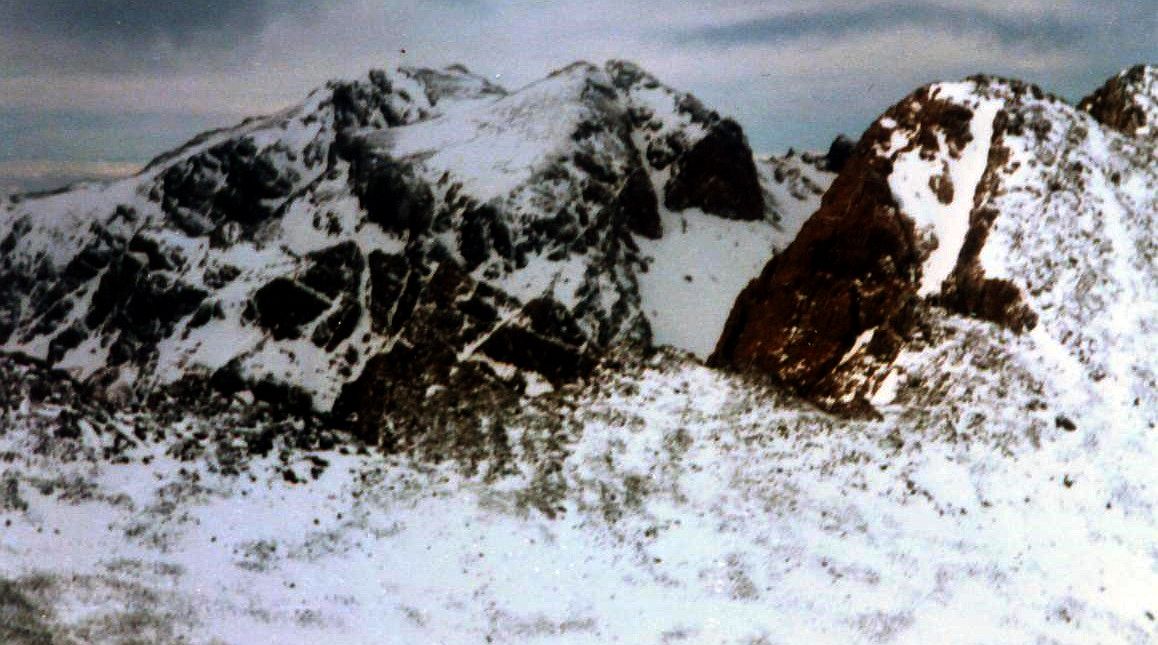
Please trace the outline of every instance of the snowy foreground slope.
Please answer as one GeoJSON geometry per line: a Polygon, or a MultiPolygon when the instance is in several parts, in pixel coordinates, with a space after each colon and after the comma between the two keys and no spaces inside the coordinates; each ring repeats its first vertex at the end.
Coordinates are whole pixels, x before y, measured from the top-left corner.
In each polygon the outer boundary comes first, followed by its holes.
{"type": "Polygon", "coordinates": [[[199,149],[238,140],[221,132],[156,163],[177,170],[152,201],[133,182],[4,205],[9,276],[26,277],[0,304],[21,357],[0,359],[0,642],[27,643],[677,643],[1148,643],[1158,639],[1158,417],[1155,236],[1158,177],[1151,121],[1152,67],[1123,74],[1076,109],[1026,84],[984,77],[924,87],[897,104],[841,155],[752,159],[734,128],[627,64],[575,66],[514,94],[457,70],[407,72],[321,92],[303,112],[240,126],[277,133],[267,155],[307,158],[277,121],[321,123],[309,139],[335,148],[315,177],[297,167],[286,201],[254,223],[249,198],[280,185],[262,174],[254,193],[242,149],[198,159],[199,149]],[[167,388],[132,380],[176,356],[221,361],[188,343],[207,325],[254,337],[229,379],[176,378],[167,388]],[[354,401],[381,435],[285,406],[257,376],[275,367],[319,401],[335,397],[361,365],[372,373],[354,401]],[[223,307],[199,327],[188,317],[141,328],[142,303],[167,302],[188,277],[223,307]],[[548,356],[591,360],[586,378],[557,378],[548,362],[504,363],[480,349],[509,325],[521,332],[487,351],[524,360],[558,347],[604,346],[548,356]],[[122,212],[92,228],[74,201],[132,194],[148,231],[139,237],[122,212]],[[577,223],[581,207],[605,213],[588,240],[534,223],[560,203],[577,223]],[[261,316],[262,306],[299,293],[302,285],[329,309],[310,320],[261,316]],[[409,365],[434,356],[472,397],[454,398],[409,365]],[[97,295],[135,263],[142,300],[97,295]],[[423,303],[400,329],[392,326],[413,272],[423,303]],[[192,257],[243,271],[213,288],[192,257]],[[345,251],[315,257],[331,211],[345,251]],[[735,374],[704,366],[712,329],[725,329],[713,360],[750,371],[735,374]],[[30,266],[75,303],[56,313],[30,266]],[[739,184],[722,184],[708,169],[743,157],[739,184]],[[360,311],[358,330],[328,347],[343,311],[360,311]],[[566,298],[577,274],[592,298],[566,298]],[[209,199],[200,182],[228,166],[209,199]],[[482,155],[471,132],[485,133],[495,156],[482,155]],[[123,362],[80,359],[123,352],[123,362]],[[436,353],[414,340],[445,340],[436,353]]]}
{"type": "Polygon", "coordinates": [[[81,421],[74,437],[61,437],[73,401],[30,403],[18,390],[5,420],[0,605],[5,642],[298,643],[642,642],[839,643],[1149,642],[1158,632],[1156,522],[1158,441],[1152,422],[1092,413],[1072,431],[1044,407],[1060,393],[1000,364],[1033,359],[1030,343],[960,319],[947,325],[938,363],[953,372],[963,405],[889,411],[880,422],[849,422],[812,410],[765,387],[706,369],[685,357],[663,353],[642,364],[620,362],[603,368],[589,384],[533,399],[503,420],[503,441],[440,446],[443,462],[296,445],[300,427],[280,434],[236,411],[213,420],[119,415],[99,434],[81,421]]]}

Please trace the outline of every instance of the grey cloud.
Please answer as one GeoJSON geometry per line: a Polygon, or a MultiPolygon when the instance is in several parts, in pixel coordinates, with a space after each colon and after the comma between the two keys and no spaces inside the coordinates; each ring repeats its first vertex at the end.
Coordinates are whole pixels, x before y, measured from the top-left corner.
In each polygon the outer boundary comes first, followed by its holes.
{"type": "Polygon", "coordinates": [[[836,7],[813,11],[803,11],[724,25],[703,27],[680,35],[680,39],[690,39],[720,45],[786,41],[807,36],[823,36],[839,38],[850,34],[893,30],[899,27],[912,26],[936,29],[947,32],[983,33],[991,36],[1004,45],[1013,45],[1049,49],[1066,47],[1093,34],[1095,27],[1087,20],[1077,17],[1001,14],[972,9],[910,3],[897,3],[865,7],[836,7]]]}
{"type": "Polygon", "coordinates": [[[173,2],[153,0],[0,0],[0,37],[18,38],[27,43],[23,49],[9,54],[18,68],[37,70],[47,68],[110,72],[173,68],[190,61],[224,63],[244,57],[247,42],[255,38],[270,21],[282,15],[299,19],[317,10],[317,2],[286,0],[185,0],[173,2]]]}

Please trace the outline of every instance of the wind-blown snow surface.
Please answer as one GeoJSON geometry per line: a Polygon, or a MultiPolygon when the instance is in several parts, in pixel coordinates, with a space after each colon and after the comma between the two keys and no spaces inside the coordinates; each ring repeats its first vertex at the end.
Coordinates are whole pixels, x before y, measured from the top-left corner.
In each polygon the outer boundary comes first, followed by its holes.
{"type": "Polygon", "coordinates": [[[510,455],[503,459],[430,465],[398,457],[281,449],[278,439],[268,457],[238,458],[255,429],[187,418],[160,425],[125,413],[116,418],[127,434],[142,426],[168,436],[165,442],[139,441],[112,460],[101,455],[118,439],[82,423],[75,441],[52,436],[70,410],[61,404],[23,402],[6,413],[0,447],[5,457],[0,544],[0,612],[13,617],[0,631],[9,640],[48,634],[88,642],[298,643],[455,642],[998,642],[1147,643],[1156,632],[1158,470],[1153,406],[1123,410],[1104,404],[1083,411],[1071,433],[1052,403],[1064,389],[1034,379],[1027,364],[1039,359],[1031,341],[957,318],[942,325],[926,356],[929,380],[909,383],[880,422],[849,422],[816,412],[761,387],[669,354],[602,373],[589,385],[530,400],[507,424],[510,455]],[[948,386],[933,369],[953,372],[948,386]]]}

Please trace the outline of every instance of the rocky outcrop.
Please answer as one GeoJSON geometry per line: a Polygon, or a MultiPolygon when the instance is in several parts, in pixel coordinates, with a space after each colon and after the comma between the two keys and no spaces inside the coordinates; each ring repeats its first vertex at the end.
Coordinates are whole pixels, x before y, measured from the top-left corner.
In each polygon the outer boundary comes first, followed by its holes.
{"type": "Polygon", "coordinates": [[[154,196],[162,205],[172,222],[188,235],[199,236],[215,232],[220,239],[232,227],[250,236],[257,227],[273,216],[278,204],[292,192],[300,177],[290,162],[293,154],[286,146],[274,145],[259,150],[253,139],[245,138],[226,141],[170,167],[161,175],[154,196]]]}
{"type": "Polygon", "coordinates": [[[836,137],[831,143],[826,155],[826,168],[830,171],[838,173],[842,171],[852,154],[855,148],[855,142],[842,134],[836,137]]]}
{"type": "Polygon", "coordinates": [[[1158,140],[1158,69],[1149,65],[1136,65],[1110,79],[1100,88],[1079,102],[1078,108],[1087,112],[1101,123],[1131,136],[1144,136],[1158,140]]]}
{"type": "Polygon", "coordinates": [[[756,220],[764,218],[765,208],[752,153],[739,125],[727,118],[712,126],[707,135],[680,158],[673,168],[672,175],[665,187],[665,205],[671,209],[700,208],[705,212],[731,219],[756,220]]]}
{"type": "Polygon", "coordinates": [[[823,396],[818,389],[865,330],[881,328],[882,341],[870,348],[885,357],[896,350],[897,340],[906,337],[912,324],[916,289],[914,278],[919,257],[913,224],[901,216],[887,182],[892,162],[874,153],[873,146],[886,133],[876,124],[866,134],[823,199],[820,210],[807,221],[791,246],[770,261],[761,275],[742,292],[733,307],[722,336],[710,360],[710,364],[772,374],[780,382],[808,395],[823,396]]]}
{"type": "MultiPolygon", "coordinates": [[[[713,364],[762,372],[834,412],[872,415],[877,399],[888,403],[909,377],[928,372],[916,347],[929,348],[938,317],[960,315],[992,322],[1005,333],[1035,332],[1033,338],[1065,349],[1094,382],[1115,374],[1119,382],[1152,383],[1152,375],[1125,367],[1142,348],[1119,350],[1118,345],[1146,332],[1154,277],[1152,243],[1155,186],[1152,145],[1099,126],[1086,115],[1036,87],[1012,80],[977,75],[961,83],[936,84],[922,89],[893,106],[864,133],[814,215],[786,251],[774,258],[737,300],[711,360],[713,364]],[[1120,355],[1117,363],[1095,357],[1108,353],[1120,355]]],[[[1131,69],[1106,87],[1116,87],[1139,74],[1131,69]]]]}
{"type": "Polygon", "coordinates": [[[1002,214],[990,202],[1002,192],[1010,154],[1003,141],[1025,123],[1016,111],[1023,98],[1042,100],[1041,90],[1023,84],[977,77],[960,86],[927,86],[893,106],[867,130],[843,163],[841,172],[824,197],[819,211],[806,222],[796,239],[739,295],[711,361],[715,365],[762,372],[830,409],[853,414],[872,413],[868,401],[901,350],[920,330],[922,312],[930,305],[941,305],[961,314],[986,319],[1018,332],[1032,328],[1038,319],[1018,286],[1008,279],[987,277],[979,257],[994,220],[1002,214]],[[953,186],[952,176],[964,176],[954,165],[983,164],[977,185],[953,186]],[[942,283],[929,278],[942,262],[951,262],[942,283]],[[896,174],[904,174],[907,205],[900,202],[896,174]],[[938,248],[957,243],[953,256],[935,258],[938,248]],[[912,186],[921,171],[929,175],[924,186],[912,186]],[[975,132],[984,132],[991,140],[974,142],[975,132]],[[999,101],[1005,106],[994,113],[991,101],[999,101]],[[960,192],[968,202],[954,208],[960,192]]]}

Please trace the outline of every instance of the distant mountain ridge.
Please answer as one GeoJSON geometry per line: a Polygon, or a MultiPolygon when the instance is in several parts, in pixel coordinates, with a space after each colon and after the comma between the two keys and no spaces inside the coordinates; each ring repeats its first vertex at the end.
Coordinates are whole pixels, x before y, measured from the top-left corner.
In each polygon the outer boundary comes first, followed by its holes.
{"type": "Polygon", "coordinates": [[[673,342],[706,355],[718,334],[731,299],[767,258],[791,239],[829,181],[822,158],[756,161],[739,126],[630,63],[615,60],[602,67],[578,62],[513,93],[459,67],[371,72],[364,80],[330,82],[297,107],[203,135],[153,161],[134,179],[3,204],[0,214],[0,279],[9,286],[0,297],[0,339],[3,349],[34,356],[119,396],[132,396],[185,379],[206,379],[225,391],[249,389],[288,406],[354,415],[368,429],[388,410],[413,409],[450,382],[545,386],[576,378],[608,346],[673,342]]]}

